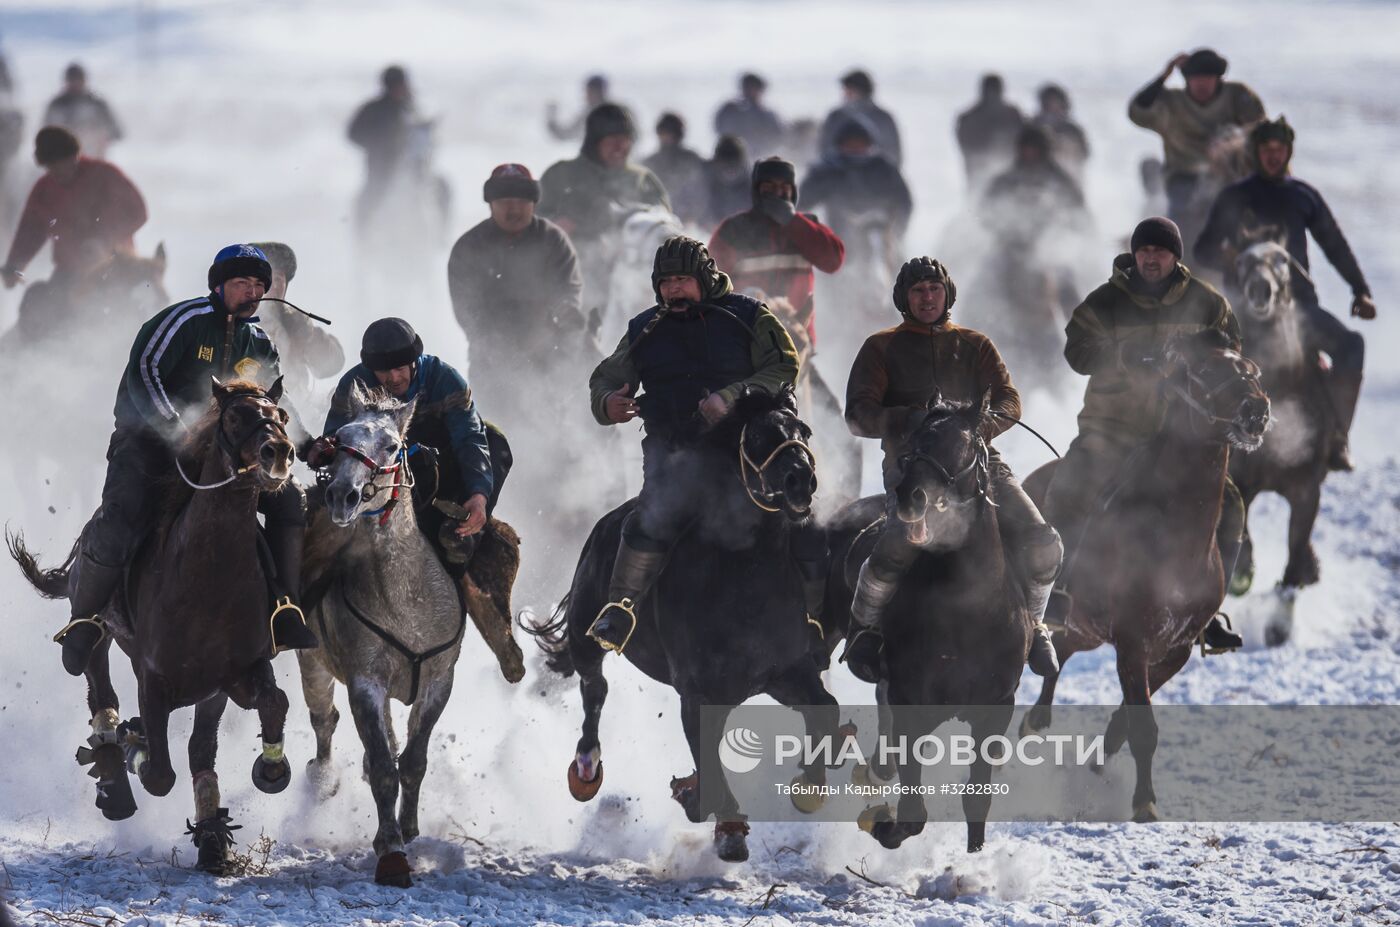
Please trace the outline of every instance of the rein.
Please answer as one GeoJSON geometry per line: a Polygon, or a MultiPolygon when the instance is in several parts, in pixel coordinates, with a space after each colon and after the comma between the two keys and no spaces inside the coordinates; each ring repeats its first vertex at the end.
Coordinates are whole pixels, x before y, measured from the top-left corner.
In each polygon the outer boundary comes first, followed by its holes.
{"type": "Polygon", "coordinates": [[[750,500],[761,510],[768,513],[776,513],[781,509],[771,503],[783,494],[768,487],[765,471],[782,453],[790,448],[798,448],[807,456],[814,469],[816,465],[815,455],[809,446],[799,439],[789,439],[779,444],[761,464],[756,464],[748,454],[745,446],[747,425],[741,428],[738,446],[738,456],[741,481],[750,500]],[[757,492],[750,482],[750,472],[757,480],[757,492]]]}
{"type": "MultiPolygon", "coordinates": [[[[237,460],[242,447],[263,431],[270,429],[277,431],[286,438],[285,426],[273,419],[260,419],[244,438],[240,444],[236,445],[228,438],[223,426],[226,409],[220,411],[217,435],[217,442],[221,450],[233,461],[237,460]]],[[[233,468],[233,474],[221,481],[209,484],[198,484],[185,473],[177,453],[175,460],[177,473],[185,484],[196,491],[203,491],[221,488],[260,468],[257,462],[239,468],[233,468]]]]}
{"type": "Polygon", "coordinates": [[[377,509],[360,513],[360,517],[369,518],[378,516],[378,526],[383,527],[388,521],[399,501],[402,489],[412,490],[416,483],[411,469],[407,465],[407,457],[420,449],[419,444],[401,448],[394,456],[394,462],[381,466],[365,453],[350,445],[337,444],[336,453],[344,453],[367,467],[371,472],[371,479],[366,485],[371,491],[362,494],[362,498],[372,499],[387,489],[391,492],[388,501],[377,509]],[[376,483],[373,478],[382,475],[393,475],[393,482],[387,486],[376,483]],[[405,472],[409,477],[405,481],[405,472]]]}
{"type": "Polygon", "coordinates": [[[1259,376],[1258,366],[1251,359],[1240,357],[1247,369],[1224,379],[1213,387],[1208,387],[1202,378],[1193,371],[1188,364],[1184,368],[1184,375],[1189,384],[1205,389],[1205,394],[1201,399],[1197,399],[1188,388],[1173,380],[1166,381],[1166,387],[1194,412],[1198,414],[1210,425],[1229,424],[1233,423],[1233,419],[1215,414],[1205,405],[1225,390],[1240,383],[1259,376]]]}

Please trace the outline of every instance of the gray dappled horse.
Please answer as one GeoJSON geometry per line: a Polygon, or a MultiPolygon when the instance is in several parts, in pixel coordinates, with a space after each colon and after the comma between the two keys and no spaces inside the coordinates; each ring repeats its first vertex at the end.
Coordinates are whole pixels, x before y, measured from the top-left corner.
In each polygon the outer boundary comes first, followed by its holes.
{"type": "MultiPolygon", "coordinates": [[[[1322,484],[1328,474],[1328,460],[1337,439],[1337,413],[1329,397],[1326,372],[1320,366],[1316,350],[1310,346],[1305,321],[1291,288],[1292,258],[1279,242],[1268,240],[1252,244],[1239,254],[1233,268],[1231,300],[1240,323],[1245,354],[1258,364],[1271,398],[1273,425],[1259,450],[1250,455],[1230,455],[1230,475],[1240,490],[1246,510],[1245,536],[1230,589],[1238,595],[1246,591],[1254,575],[1253,543],[1248,529],[1247,510],[1261,492],[1275,492],[1289,502],[1288,559],[1281,585],[1286,592],[1318,582],[1319,566],[1310,538],[1319,509],[1322,484]]],[[[1269,644],[1281,644],[1287,629],[1273,624],[1265,632],[1269,644]]]]}
{"type": "Polygon", "coordinates": [[[336,432],[339,451],[309,516],[303,579],[310,623],[322,642],[320,649],[299,651],[303,690],[317,741],[317,752],[307,771],[323,797],[339,788],[330,764],[332,735],[340,717],[333,704],[335,682],[346,685],[354,722],[365,750],[364,766],[378,813],[376,882],[403,888],[412,884],[404,846],[418,835],[419,792],[425,773],[430,735],[450,696],[466,618],[454,583],[416,523],[405,440],[417,401],[403,403],[379,391],[364,391],[357,383],[350,395],[353,419],[336,432]],[[412,706],[407,743],[399,755],[390,714],[391,698],[412,706]]]}

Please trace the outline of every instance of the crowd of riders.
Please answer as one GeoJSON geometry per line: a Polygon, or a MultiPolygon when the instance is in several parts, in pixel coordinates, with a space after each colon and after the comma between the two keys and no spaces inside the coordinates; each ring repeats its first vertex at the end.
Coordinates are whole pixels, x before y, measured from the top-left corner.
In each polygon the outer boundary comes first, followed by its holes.
{"type": "MultiPolygon", "coordinates": [[[[436,500],[420,524],[454,577],[464,576],[513,462],[504,431],[561,428],[523,383],[544,371],[586,400],[598,425],[643,422],[641,493],[623,530],[608,599],[589,634],[607,649],[622,650],[637,620],[634,608],[705,501],[675,492],[699,460],[698,437],[724,419],[744,390],[779,391],[797,380],[803,345],[815,340],[814,273],[837,274],[872,222],[900,244],[915,204],[901,169],[907,158],[895,118],[877,102],[873,76],[857,69],[840,77],[841,100],[823,120],[786,120],[769,106],[765,77],[747,72],[713,117],[717,145],[709,157],[687,146],[687,121],[672,111],[657,119],[655,150],[640,158],[638,123],[601,74],[588,77],[577,116],[550,107],[546,128],[557,140],[579,140],[578,154],[541,169],[506,160],[483,179],[484,218],[456,241],[447,268],[453,312],[469,340],[471,383],[402,317],[380,318],[364,331],[357,364],[346,373],[343,345],[283,300],[298,267],[292,246],[277,242],[232,244],[217,253],[208,271],[208,291],[170,305],[137,330],[118,389],[102,504],[83,536],[70,622],[61,634],[64,666],[76,675],[107,632],[99,616],[155,517],[157,477],[179,471],[177,447],[210,397],[211,377],[270,383],[285,375],[293,401],[318,379],[342,375],[319,437],[292,415],[287,430],[313,469],[334,458],[355,383],[416,403],[412,441],[434,449],[436,500]],[[589,314],[608,294],[624,222],[648,210],[673,215],[680,224],[654,252],[651,302],[640,301],[624,329],[595,332],[614,349],[604,358],[582,350],[598,321],[589,314]]],[[[1264,232],[1273,234],[1291,255],[1311,349],[1326,358],[1327,388],[1344,439],[1360,392],[1365,342],[1320,303],[1307,250],[1309,234],[1352,290],[1351,315],[1372,319],[1376,309],[1360,266],[1320,191],[1291,174],[1296,129],[1244,84],[1226,79],[1227,61],[1211,49],[1175,56],[1126,106],[1130,121],[1162,136],[1160,176],[1167,212],[1136,224],[1100,287],[1078,297],[1061,347],[1069,369],[1088,378],[1079,431],[1040,511],[992,445],[1022,414],[1014,377],[989,337],[959,322],[959,311],[981,294],[957,291],[958,268],[902,250],[889,300],[891,328],[868,332],[849,374],[844,415],[853,435],[881,441],[887,491],[914,434],[942,404],[988,402],[994,417],[983,433],[988,495],[1000,509],[1003,542],[1034,629],[1027,661],[1042,676],[1057,670],[1048,632],[1072,619],[1073,604],[1063,589],[1086,519],[1152,434],[1170,339],[1208,331],[1247,351],[1226,297],[1235,258],[1264,232]]],[[[83,67],[73,64],[32,141],[41,174],[14,222],[1,275],[10,288],[51,242],[54,286],[72,287],[131,249],[147,208],[135,184],[105,157],[124,134],[109,105],[89,89],[83,67]]],[[[1042,85],[1034,115],[1008,102],[1002,77],[988,73],[954,128],[970,192],[1000,236],[1085,224],[1084,168],[1092,150],[1064,86],[1042,85]]],[[[381,72],[381,92],[355,112],[346,134],[364,155],[365,179],[354,210],[358,225],[373,223],[424,130],[408,73],[394,65],[381,72]]],[[[878,679],[882,615],[922,540],[890,516],[859,574],[846,661],[862,679],[878,679]]],[[[297,604],[306,496],[295,483],[265,501],[266,535],[277,575],[273,635],[278,650],[318,645],[297,604]]],[[[815,523],[794,544],[810,615],[821,611],[825,544],[815,523]]],[[[13,159],[26,136],[0,68],[0,161],[13,159]]],[[[480,629],[512,682],[524,672],[508,626],[480,629]]],[[[1227,561],[1239,544],[1237,519],[1228,505],[1220,545],[1227,561]]],[[[1204,633],[1211,646],[1238,647],[1239,637],[1215,622],[1204,633]]],[[[1342,439],[1330,465],[1352,466],[1342,439]]]]}

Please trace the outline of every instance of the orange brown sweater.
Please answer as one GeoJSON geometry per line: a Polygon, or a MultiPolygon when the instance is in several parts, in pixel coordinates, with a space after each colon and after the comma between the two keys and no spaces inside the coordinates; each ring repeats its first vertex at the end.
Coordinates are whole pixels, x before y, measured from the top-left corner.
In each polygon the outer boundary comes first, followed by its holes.
{"type": "MultiPolygon", "coordinates": [[[[924,418],[923,413],[937,396],[954,403],[980,403],[985,392],[991,391],[991,409],[1015,418],[1020,418],[1020,397],[994,344],[982,333],[946,322],[936,327],[910,320],[867,337],[854,362],[848,382],[845,417],[851,432],[860,437],[881,438],[887,484],[911,434],[924,418]]],[[[1012,425],[1006,418],[993,418],[984,426],[983,437],[990,441],[1012,425]]]]}

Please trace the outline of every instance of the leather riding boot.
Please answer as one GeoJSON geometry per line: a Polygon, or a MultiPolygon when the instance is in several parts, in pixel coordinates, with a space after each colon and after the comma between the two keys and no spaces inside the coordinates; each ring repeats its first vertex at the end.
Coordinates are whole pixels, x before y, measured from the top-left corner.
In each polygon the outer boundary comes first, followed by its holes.
{"type": "Polygon", "coordinates": [[[109,566],[94,560],[84,553],[78,568],[76,586],[70,597],[71,621],[54,639],[62,644],[62,665],[71,676],[83,675],[94,651],[106,635],[105,627],[99,617],[120,583],[124,568],[109,566]]]}
{"type": "Polygon", "coordinates": [[[1216,614],[1202,631],[1202,640],[1208,654],[1227,652],[1243,647],[1244,642],[1242,637],[1227,626],[1228,620],[1221,614],[1216,614]]]}
{"type": "Polygon", "coordinates": [[[1349,432],[1355,413],[1362,381],[1362,372],[1358,370],[1334,370],[1328,373],[1328,394],[1337,419],[1336,433],[1328,462],[1329,470],[1337,472],[1349,472],[1354,468],[1349,451],[1349,432]]]}
{"type": "Polygon", "coordinates": [[[881,657],[884,645],[881,623],[883,612],[897,589],[897,580],[886,580],[876,575],[868,558],[861,568],[851,608],[850,632],[847,645],[840,659],[847,664],[853,675],[867,683],[877,683],[881,675],[881,657]]]}
{"type": "Polygon", "coordinates": [[[1027,611],[1034,622],[1032,639],[1027,664],[1036,675],[1043,677],[1056,675],[1059,671],[1059,662],[1051,638],[1049,629],[1043,619],[1054,588],[1052,583],[1033,583],[1027,587],[1027,611]]]}
{"type": "Polygon", "coordinates": [[[637,619],[635,609],[642,596],[652,584],[664,565],[668,551],[646,551],[632,547],[623,536],[620,543],[609,586],[609,600],[586,633],[604,648],[620,654],[634,631],[637,619]]]}
{"type": "Polygon", "coordinates": [[[271,632],[274,654],[287,650],[312,649],[318,647],[318,641],[306,624],[305,617],[300,607],[300,579],[305,528],[301,525],[272,525],[264,529],[277,574],[273,585],[277,589],[276,604],[271,617],[271,632]]]}

